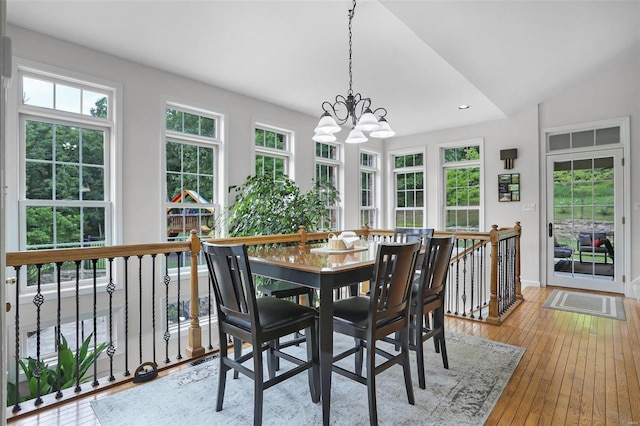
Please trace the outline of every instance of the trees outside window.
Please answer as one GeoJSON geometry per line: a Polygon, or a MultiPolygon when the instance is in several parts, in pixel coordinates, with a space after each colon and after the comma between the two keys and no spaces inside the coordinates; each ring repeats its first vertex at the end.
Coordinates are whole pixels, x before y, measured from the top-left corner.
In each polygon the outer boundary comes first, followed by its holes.
{"type": "Polygon", "coordinates": [[[480,145],[468,145],[442,149],[444,182],[445,212],[445,231],[476,232],[480,231],[480,219],[481,213],[480,209],[481,197],[481,170],[480,145]]]}
{"type": "Polygon", "coordinates": [[[394,208],[394,227],[424,227],[426,222],[425,211],[424,153],[408,153],[406,154],[398,154],[392,156],[393,165],[395,205],[394,208]]]}
{"type": "MultiPolygon", "coordinates": [[[[321,184],[330,186],[334,188],[339,188],[339,175],[342,164],[340,157],[340,147],[336,144],[316,142],[315,169],[316,167],[316,181],[321,184]]],[[[340,207],[336,199],[332,199],[332,197],[326,197],[324,203],[328,221],[323,221],[320,223],[330,223],[329,228],[319,229],[323,231],[340,229],[340,207]]]]}
{"type": "Polygon", "coordinates": [[[378,162],[379,154],[363,151],[361,151],[359,164],[360,172],[360,211],[359,226],[362,227],[366,225],[372,228],[376,228],[379,226],[378,221],[378,202],[377,191],[379,175],[378,162]]]}
{"type": "Polygon", "coordinates": [[[254,132],[255,160],[255,174],[269,176],[274,182],[279,181],[283,181],[283,177],[290,174],[289,170],[291,155],[291,132],[279,130],[263,125],[256,125],[254,132]]]}
{"type": "Polygon", "coordinates": [[[166,194],[165,205],[167,221],[167,239],[171,241],[184,240],[188,238],[192,229],[196,230],[201,238],[215,235],[217,219],[220,215],[218,211],[218,195],[215,190],[218,172],[218,156],[219,142],[218,133],[220,117],[214,114],[169,104],[165,109],[166,119],[165,163],[166,185],[166,194]]]}

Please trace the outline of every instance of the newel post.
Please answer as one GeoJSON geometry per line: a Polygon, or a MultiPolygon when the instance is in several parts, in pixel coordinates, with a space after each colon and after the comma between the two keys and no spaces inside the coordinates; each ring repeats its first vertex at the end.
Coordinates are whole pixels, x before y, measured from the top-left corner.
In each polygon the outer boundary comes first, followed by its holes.
{"type": "Polygon", "coordinates": [[[517,232],[516,243],[516,260],[515,267],[515,291],[516,299],[523,300],[521,289],[521,241],[522,229],[520,221],[516,221],[514,227],[517,232]]]}
{"type": "Polygon", "coordinates": [[[299,225],[299,235],[300,233],[299,247],[303,248],[306,246],[307,238],[307,234],[306,227],[303,225],[299,225]]]}
{"type": "Polygon", "coordinates": [[[191,321],[189,329],[188,338],[189,341],[186,350],[186,355],[192,358],[204,355],[205,350],[201,342],[201,329],[199,323],[199,295],[198,264],[197,260],[201,247],[201,242],[196,230],[191,230],[191,235],[189,240],[191,245],[190,252],[190,313],[191,321]]]}
{"type": "Polygon", "coordinates": [[[499,321],[498,292],[498,269],[499,247],[499,237],[498,226],[494,224],[490,232],[491,250],[491,267],[490,290],[489,313],[487,319],[486,318],[487,323],[496,323],[499,321]]]}

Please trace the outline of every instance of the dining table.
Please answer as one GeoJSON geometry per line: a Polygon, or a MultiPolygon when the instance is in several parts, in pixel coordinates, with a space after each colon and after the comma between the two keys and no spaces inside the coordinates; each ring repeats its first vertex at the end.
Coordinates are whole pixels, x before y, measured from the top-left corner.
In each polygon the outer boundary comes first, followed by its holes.
{"type": "Polygon", "coordinates": [[[319,360],[322,412],[323,424],[328,426],[330,417],[332,368],[333,362],[333,312],[334,290],[367,281],[372,277],[377,251],[377,242],[361,240],[352,249],[330,250],[326,244],[314,244],[261,248],[252,248],[248,251],[251,270],[253,274],[279,280],[291,282],[316,289],[319,294],[318,316],[319,320],[319,360]]]}

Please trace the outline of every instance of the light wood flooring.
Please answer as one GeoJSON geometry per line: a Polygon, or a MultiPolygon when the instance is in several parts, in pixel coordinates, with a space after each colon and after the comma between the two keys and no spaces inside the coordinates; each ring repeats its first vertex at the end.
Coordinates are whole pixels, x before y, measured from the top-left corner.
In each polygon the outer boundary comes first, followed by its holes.
{"type": "MultiPolygon", "coordinates": [[[[626,321],[621,321],[543,308],[542,305],[553,288],[528,287],[523,290],[525,301],[501,327],[447,317],[447,329],[527,348],[526,352],[486,424],[491,425],[558,425],[569,424],[592,425],[640,425],[640,303],[634,298],[624,298],[626,321]]],[[[88,402],[128,387],[124,385],[43,413],[11,421],[10,425],[100,425],[88,402]]]]}

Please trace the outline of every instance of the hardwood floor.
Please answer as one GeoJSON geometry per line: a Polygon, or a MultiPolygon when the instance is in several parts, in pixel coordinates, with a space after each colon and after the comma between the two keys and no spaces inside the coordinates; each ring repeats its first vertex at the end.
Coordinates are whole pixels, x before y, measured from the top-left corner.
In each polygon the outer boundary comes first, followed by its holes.
{"type": "MultiPolygon", "coordinates": [[[[574,424],[597,425],[640,425],[640,303],[634,298],[624,298],[626,321],[621,321],[543,308],[542,305],[553,288],[540,288],[528,287],[523,290],[525,300],[502,326],[494,326],[447,317],[447,329],[527,348],[524,356],[486,423],[490,425],[551,425],[574,424]]],[[[9,422],[13,425],[99,425],[88,402],[102,397],[118,389],[82,399],[37,415],[9,422]]]]}

